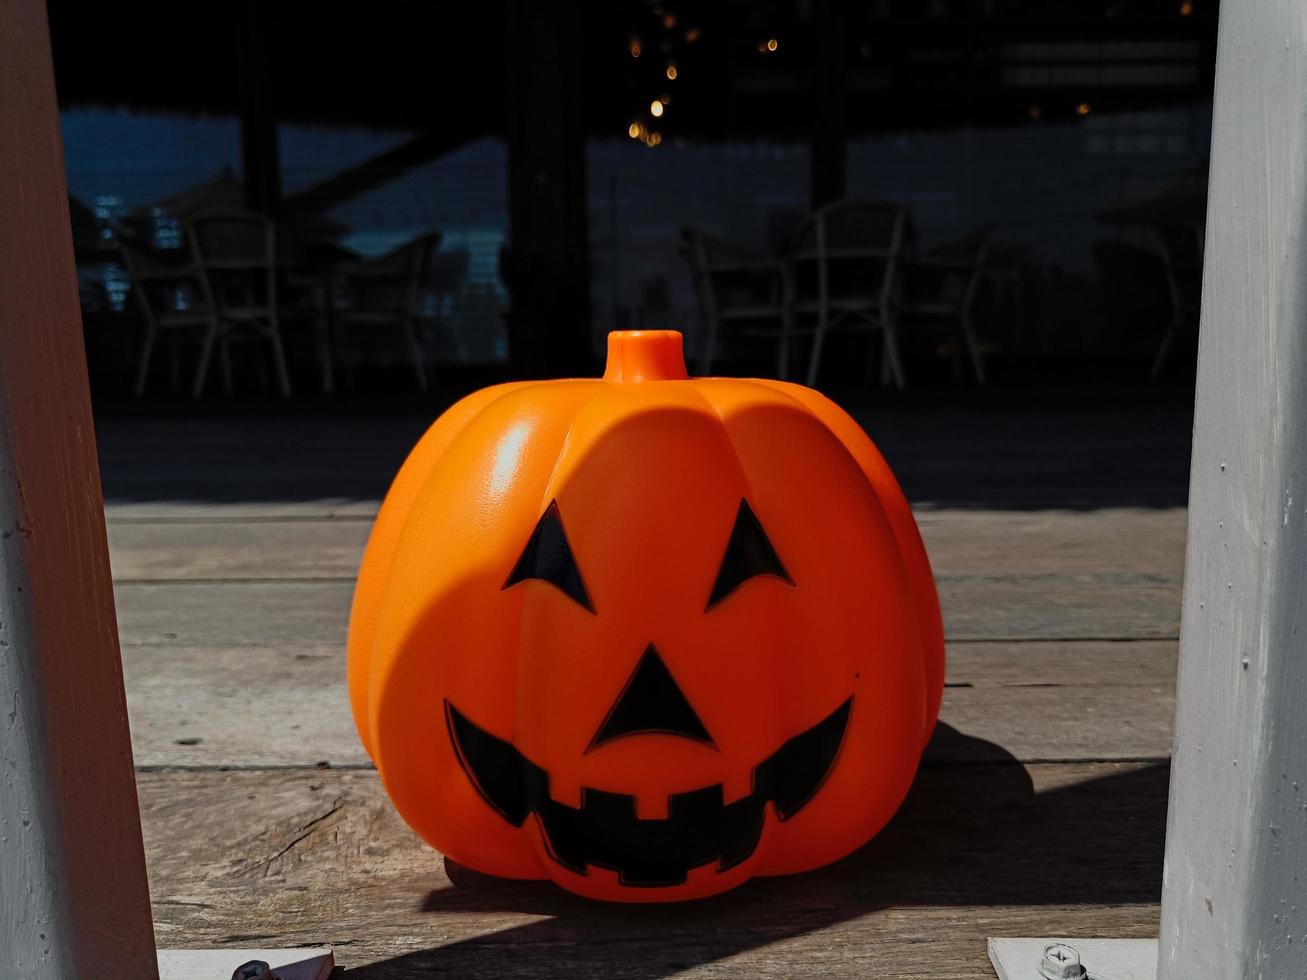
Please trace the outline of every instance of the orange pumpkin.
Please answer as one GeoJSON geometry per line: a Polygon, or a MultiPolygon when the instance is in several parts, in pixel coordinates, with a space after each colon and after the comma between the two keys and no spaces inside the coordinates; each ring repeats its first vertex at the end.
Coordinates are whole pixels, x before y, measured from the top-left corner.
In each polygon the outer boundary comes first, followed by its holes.
{"type": "Polygon", "coordinates": [[[379,513],[360,572],[349,635],[349,684],[358,730],[398,811],[425,840],[455,861],[488,874],[549,879],[586,896],[623,901],[682,900],[721,892],[751,877],[814,869],[859,848],[890,819],[909,787],[938,712],[943,686],[943,637],[931,571],[908,505],[879,453],[854,420],[813,390],[769,380],[687,379],[678,332],[612,333],[604,379],[508,384],[477,392],[454,406],[429,429],[402,468],[379,513]]]}

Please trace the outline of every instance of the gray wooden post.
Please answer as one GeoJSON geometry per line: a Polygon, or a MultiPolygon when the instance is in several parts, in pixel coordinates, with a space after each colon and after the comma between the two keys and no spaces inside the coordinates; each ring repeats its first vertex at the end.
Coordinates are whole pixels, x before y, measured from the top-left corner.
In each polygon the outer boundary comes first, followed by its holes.
{"type": "Polygon", "coordinates": [[[1176,726],[1159,949],[1159,980],[1307,977],[1307,6],[1300,0],[1221,0],[1214,119],[1176,726]]]}
{"type": "Polygon", "coordinates": [[[0,407],[0,976],[7,980],[156,977],[157,973],[90,409],[45,4],[40,0],[6,0],[0,4],[0,407]]]}

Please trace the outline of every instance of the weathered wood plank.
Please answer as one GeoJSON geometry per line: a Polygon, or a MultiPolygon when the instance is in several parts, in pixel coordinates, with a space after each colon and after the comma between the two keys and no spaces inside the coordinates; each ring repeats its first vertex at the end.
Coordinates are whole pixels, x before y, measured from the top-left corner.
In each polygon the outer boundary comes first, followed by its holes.
{"type": "Polygon", "coordinates": [[[330,645],[343,652],[353,583],[349,580],[305,581],[300,582],[275,580],[235,582],[115,583],[115,594],[123,646],[150,644],[170,647],[199,646],[251,646],[265,648],[330,645]]]}
{"type": "Polygon", "coordinates": [[[192,647],[125,647],[124,659],[135,762],[139,766],[312,766],[323,761],[345,766],[370,764],[354,729],[345,687],[343,652],[334,648],[265,648],[246,646],[223,649],[192,647]]]}
{"type": "Polygon", "coordinates": [[[945,729],[937,734],[926,755],[929,760],[989,759],[1009,754],[1021,760],[1115,760],[1168,758],[1172,747],[1176,643],[1148,641],[1120,643],[1054,643],[954,645],[949,652],[949,683],[956,685],[946,689],[941,721],[970,738],[960,742],[945,729]]]}
{"type": "Polygon", "coordinates": [[[276,578],[285,579],[346,577],[356,575],[371,526],[371,520],[333,520],[311,521],[211,521],[187,523],[110,523],[109,538],[114,577],[116,581],[155,580],[276,578]]]}
{"type": "MultiPolygon", "coordinates": [[[[952,640],[1118,639],[1168,639],[1178,634],[1180,578],[1156,574],[1116,574],[1094,575],[1015,574],[999,576],[940,576],[938,582],[947,636],[952,640]]],[[[352,578],[320,580],[117,582],[115,587],[122,643],[218,646],[343,645],[353,584],[352,578]]]]}
{"type": "MultiPolygon", "coordinates": [[[[941,728],[926,757],[932,762],[1007,759],[1115,760],[1165,758],[1170,752],[1175,646],[1174,642],[955,644],[950,650],[941,728]]],[[[138,766],[310,766],[320,762],[353,766],[369,764],[352,725],[345,692],[343,653],[335,647],[181,646],[125,646],[124,655],[135,756],[138,766]]]]}
{"type": "MultiPolygon", "coordinates": [[[[1182,509],[1117,508],[1091,511],[1003,511],[923,510],[916,514],[936,573],[942,576],[1063,573],[1092,574],[1133,573],[1180,574],[1183,565],[1185,513],[1182,509]]],[[[294,520],[254,515],[213,504],[199,516],[168,521],[127,519],[120,508],[111,508],[109,536],[115,578],[121,581],[136,579],[344,577],[356,573],[370,526],[370,513],[336,511],[318,521],[309,512],[294,520]]]]}
{"type": "Polygon", "coordinates": [[[1178,635],[1180,576],[1160,574],[1015,574],[996,576],[936,576],[947,638],[954,640],[1057,639],[1173,639],[1178,635]]]}
{"type": "Polygon", "coordinates": [[[761,880],[692,908],[609,906],[579,900],[547,884],[499,882],[447,864],[409,833],[384,798],[374,773],[331,771],[142,773],[139,778],[158,932],[163,945],[330,943],[352,975],[379,980],[426,976],[497,977],[601,976],[645,980],[667,976],[972,978],[986,976],[985,938],[992,934],[1106,933],[1139,937],[1155,931],[1165,814],[1166,766],[1100,764],[1043,766],[987,765],[925,769],[899,816],[871,846],[824,870],[784,879],[761,880]]]}
{"type": "Polygon", "coordinates": [[[1183,569],[1187,512],[1182,508],[1107,508],[1084,511],[917,510],[916,517],[936,575],[992,575],[1022,573],[1152,573],[1179,576],[1183,569]]]}

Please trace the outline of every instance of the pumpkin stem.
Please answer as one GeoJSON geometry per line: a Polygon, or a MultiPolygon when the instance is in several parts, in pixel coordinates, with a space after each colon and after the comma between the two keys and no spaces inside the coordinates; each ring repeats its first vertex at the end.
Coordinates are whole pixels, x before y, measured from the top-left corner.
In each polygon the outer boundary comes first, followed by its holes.
{"type": "Polygon", "coordinates": [[[673,330],[632,330],[610,332],[608,336],[608,351],[604,380],[613,382],[630,381],[683,380],[688,378],[681,333],[673,330]]]}

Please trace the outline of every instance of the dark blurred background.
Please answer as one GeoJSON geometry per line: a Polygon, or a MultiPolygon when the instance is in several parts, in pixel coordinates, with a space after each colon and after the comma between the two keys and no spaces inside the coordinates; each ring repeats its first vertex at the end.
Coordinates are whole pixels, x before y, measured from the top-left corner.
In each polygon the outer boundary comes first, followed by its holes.
{"type": "Polygon", "coordinates": [[[51,0],[50,12],[87,347],[97,411],[272,410],[284,396],[303,409],[441,403],[493,379],[596,372],[608,329],[642,327],[683,328],[694,370],[808,378],[847,401],[1172,401],[1191,399],[1218,4],[1213,0],[609,0],[590,2],[167,3],[107,4],[51,0]]]}

